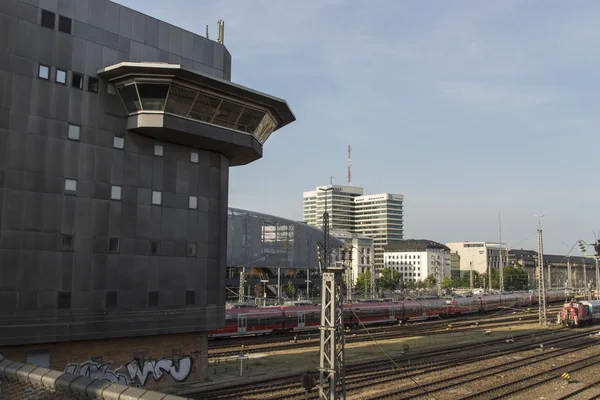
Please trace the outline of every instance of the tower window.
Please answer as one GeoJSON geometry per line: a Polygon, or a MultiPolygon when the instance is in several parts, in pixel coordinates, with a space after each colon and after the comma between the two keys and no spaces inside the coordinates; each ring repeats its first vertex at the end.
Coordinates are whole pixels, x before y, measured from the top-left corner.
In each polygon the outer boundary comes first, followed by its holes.
{"type": "Polygon", "coordinates": [[[49,78],[50,67],[42,64],[40,64],[39,67],[38,73],[38,77],[42,79],[48,80],[49,78]]]}
{"type": "Polygon", "coordinates": [[[69,234],[64,234],[61,239],[62,243],[61,242],[61,247],[63,251],[73,251],[74,246],[73,244],[74,240],[74,236],[69,234]]]}
{"type": "Polygon", "coordinates": [[[65,84],[66,84],[66,80],[67,74],[65,70],[57,69],[56,70],[56,83],[65,84]]]}
{"type": "Polygon", "coordinates": [[[157,156],[161,156],[162,158],[164,150],[162,145],[158,145],[158,144],[154,146],[154,155],[157,156]]]}
{"type": "Polygon", "coordinates": [[[97,78],[89,77],[88,80],[88,90],[89,92],[98,93],[99,89],[99,81],[97,78]]]}
{"type": "Polygon", "coordinates": [[[59,16],[59,21],[58,30],[65,33],[70,34],[71,34],[72,20],[69,18],[63,16],[59,16]]]}
{"type": "Polygon", "coordinates": [[[119,238],[109,238],[109,252],[116,253],[118,253],[119,252],[120,242],[119,238]]]}
{"type": "Polygon", "coordinates": [[[46,10],[42,10],[41,19],[41,26],[51,29],[55,29],[55,20],[56,16],[55,13],[46,10]]]}
{"type": "Polygon", "coordinates": [[[72,78],[71,87],[76,88],[81,90],[83,89],[83,85],[84,77],[83,75],[75,72],[72,73],[72,78]]]}

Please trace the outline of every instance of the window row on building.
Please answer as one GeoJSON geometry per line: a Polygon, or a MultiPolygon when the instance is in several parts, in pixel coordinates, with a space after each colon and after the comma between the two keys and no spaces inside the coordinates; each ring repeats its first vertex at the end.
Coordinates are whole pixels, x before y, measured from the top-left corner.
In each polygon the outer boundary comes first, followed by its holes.
{"type": "MultiPolygon", "coordinates": [[[[71,234],[62,234],[61,246],[61,250],[64,251],[70,252],[74,251],[74,245],[75,235],[71,234]]],[[[107,244],[109,253],[120,253],[120,238],[116,237],[109,237],[107,244]]],[[[149,240],[149,255],[161,255],[161,244],[159,240],[149,240]]],[[[186,256],[189,257],[197,257],[197,243],[188,242],[186,256]]]]}
{"type": "Polygon", "coordinates": [[[72,34],[72,19],[58,14],[58,25],[57,22],[57,14],[47,10],[42,9],[41,12],[40,25],[46,28],[54,30],[58,29],[58,31],[68,34],[72,34]]]}
{"type": "MultiPolygon", "coordinates": [[[[74,179],[69,179],[65,179],[64,193],[70,195],[77,195],[77,185],[78,181],[74,179]]],[[[122,200],[122,186],[112,185],[111,188],[110,199],[116,201],[122,200]]],[[[162,191],[151,191],[151,205],[162,205],[162,191]]],[[[188,196],[188,209],[198,209],[198,196],[188,196]]]]}
{"type": "MultiPolygon", "coordinates": [[[[71,309],[71,292],[58,292],[58,300],[57,304],[59,309],[71,309]]],[[[107,291],[105,301],[106,309],[114,309],[118,308],[118,291],[107,291]]],[[[148,294],[147,305],[150,307],[157,307],[159,303],[159,291],[149,291],[148,294]]],[[[195,305],[195,290],[188,290],[186,293],[186,305],[195,305]]]]}
{"type": "MultiPolygon", "coordinates": [[[[81,73],[70,71],[40,63],[38,66],[38,78],[71,87],[72,88],[82,90],[84,89],[84,83],[85,75],[81,73]]],[[[99,82],[98,78],[88,76],[87,88],[87,92],[98,93],[99,89],[99,82]]]]}

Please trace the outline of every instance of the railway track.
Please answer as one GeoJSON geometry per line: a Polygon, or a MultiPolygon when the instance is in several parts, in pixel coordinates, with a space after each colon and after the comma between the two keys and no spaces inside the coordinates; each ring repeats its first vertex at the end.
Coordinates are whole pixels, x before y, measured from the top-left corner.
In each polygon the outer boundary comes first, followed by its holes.
{"type": "MultiPolygon", "coordinates": [[[[443,351],[439,350],[410,355],[410,361],[405,357],[395,359],[396,367],[389,360],[385,360],[349,365],[346,369],[346,378],[348,390],[353,392],[373,386],[376,382],[383,384],[396,381],[401,377],[405,377],[409,374],[416,376],[443,370],[455,366],[496,357],[516,351],[538,346],[540,342],[532,342],[510,345],[510,348],[503,347],[492,352],[488,349],[499,344],[504,344],[504,339],[498,339],[475,344],[457,345],[449,347],[443,351]],[[469,358],[464,356],[464,352],[469,352],[469,358]],[[478,349],[481,354],[476,354],[478,349]]],[[[212,399],[256,399],[267,400],[302,399],[305,395],[301,388],[299,374],[290,375],[275,379],[270,379],[250,384],[231,386],[225,389],[179,393],[192,398],[212,399]]],[[[572,340],[572,334],[558,338],[551,332],[543,332],[536,335],[538,339],[545,340],[547,344],[557,343],[561,341],[572,340]],[[547,341],[548,336],[553,337],[547,341]]],[[[532,338],[530,334],[514,335],[515,340],[519,342],[532,338]]],[[[316,398],[314,391],[308,398],[316,398]]],[[[381,398],[397,398],[385,396],[381,398]]]]}
{"type": "MultiPolygon", "coordinates": [[[[375,327],[369,327],[367,331],[363,329],[355,333],[347,332],[346,343],[356,343],[370,341],[374,338],[380,340],[419,336],[438,335],[450,332],[470,331],[485,328],[495,328],[525,324],[539,318],[534,314],[516,314],[504,315],[496,317],[490,316],[486,318],[470,316],[460,320],[453,319],[424,322],[411,325],[391,325],[375,327]],[[448,324],[452,325],[452,329],[448,329],[448,324]]],[[[245,351],[269,352],[318,346],[318,336],[313,332],[303,335],[291,335],[281,336],[279,341],[273,336],[263,336],[259,338],[246,338],[255,340],[238,341],[222,346],[210,346],[209,351],[209,358],[216,359],[237,356],[243,344],[245,351]]]]}

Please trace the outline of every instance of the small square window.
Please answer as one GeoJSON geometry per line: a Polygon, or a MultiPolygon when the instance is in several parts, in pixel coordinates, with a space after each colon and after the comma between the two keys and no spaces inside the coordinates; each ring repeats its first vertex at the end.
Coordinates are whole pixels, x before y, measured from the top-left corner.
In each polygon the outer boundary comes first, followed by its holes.
{"type": "Polygon", "coordinates": [[[111,189],[111,200],[121,200],[122,189],[121,186],[112,186],[111,189]]]}
{"type": "Polygon", "coordinates": [[[195,291],[186,291],[186,305],[194,305],[195,303],[195,291]]]}
{"type": "Polygon", "coordinates": [[[116,253],[120,252],[119,251],[119,246],[120,242],[119,238],[109,238],[109,252],[116,253]]]}
{"type": "Polygon", "coordinates": [[[66,309],[71,308],[71,292],[59,292],[58,295],[58,308],[61,309],[66,309]]]}
{"type": "Polygon", "coordinates": [[[153,191],[152,194],[152,204],[155,205],[161,205],[162,203],[162,192],[158,191],[153,191]]]}
{"type": "Polygon", "coordinates": [[[89,92],[98,93],[99,89],[99,81],[97,78],[89,77],[88,80],[88,90],[89,92]]]}
{"type": "Polygon", "coordinates": [[[158,255],[160,251],[159,241],[151,241],[150,244],[150,254],[154,255],[158,255]]]}
{"type": "Polygon", "coordinates": [[[124,137],[118,136],[114,136],[113,143],[113,147],[119,149],[124,149],[124,137]]]}
{"type": "Polygon", "coordinates": [[[199,161],[199,156],[198,152],[192,151],[190,154],[190,162],[194,163],[198,163],[199,161]]]}
{"type": "Polygon", "coordinates": [[[189,208],[192,209],[197,209],[198,205],[198,198],[195,196],[189,196],[189,208]]]}
{"type": "Polygon", "coordinates": [[[41,26],[51,29],[55,29],[55,13],[46,10],[42,10],[41,19],[41,26]]]}
{"type": "Polygon", "coordinates": [[[73,251],[74,245],[74,236],[69,234],[63,234],[62,236],[62,240],[61,247],[63,251],[73,251]]]}
{"type": "Polygon", "coordinates": [[[56,83],[66,84],[66,79],[67,75],[66,71],[58,69],[56,69],[56,83]]]}
{"type": "Polygon", "coordinates": [[[152,292],[148,292],[148,306],[154,307],[158,306],[158,292],[156,291],[150,291],[152,292]]]}
{"type": "Polygon", "coordinates": [[[82,90],[83,88],[84,79],[84,75],[74,72],[72,74],[72,78],[71,87],[82,90]]]}
{"type": "Polygon", "coordinates": [[[65,193],[70,194],[76,194],[77,192],[77,181],[75,180],[69,179],[65,179],[65,193]]]}
{"type": "Polygon", "coordinates": [[[68,124],[68,139],[73,140],[80,140],[80,126],[68,124]]]}
{"type": "Polygon", "coordinates": [[[157,156],[163,156],[163,146],[158,144],[154,146],[154,155],[157,156]]]}
{"type": "Polygon", "coordinates": [[[197,249],[197,244],[195,243],[190,243],[188,244],[187,255],[189,257],[196,257],[197,249]]]}
{"type": "Polygon", "coordinates": [[[69,18],[62,16],[59,15],[59,21],[58,30],[65,33],[70,34],[71,34],[72,20],[69,18]]]}
{"type": "Polygon", "coordinates": [[[49,78],[50,67],[42,64],[39,65],[38,77],[42,79],[48,80],[49,78]]]}
{"type": "Polygon", "coordinates": [[[117,308],[118,293],[115,291],[108,291],[106,294],[106,308],[112,309],[117,308]]]}

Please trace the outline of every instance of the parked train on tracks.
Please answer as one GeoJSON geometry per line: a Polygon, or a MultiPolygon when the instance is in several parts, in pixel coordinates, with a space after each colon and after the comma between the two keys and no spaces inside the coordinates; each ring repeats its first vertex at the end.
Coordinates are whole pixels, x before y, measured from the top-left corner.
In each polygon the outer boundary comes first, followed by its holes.
{"type": "Polygon", "coordinates": [[[572,328],[598,323],[600,320],[600,300],[580,301],[572,300],[572,301],[565,303],[557,318],[557,323],[572,328]]]}
{"type": "MultiPolygon", "coordinates": [[[[432,299],[373,302],[358,302],[350,304],[344,304],[344,322],[347,327],[372,324],[401,323],[430,319],[440,317],[452,317],[458,315],[497,310],[505,308],[535,305],[538,301],[537,291],[530,291],[465,297],[437,298],[432,299]]],[[[318,330],[321,322],[321,307],[317,305],[299,305],[287,306],[280,306],[241,308],[226,309],[225,328],[209,332],[209,337],[214,338],[249,335],[318,330]]],[[[550,303],[565,300],[565,290],[548,290],[546,294],[546,302],[550,303]]]]}

